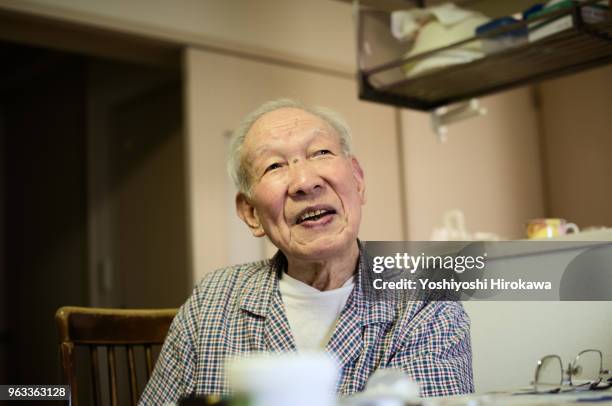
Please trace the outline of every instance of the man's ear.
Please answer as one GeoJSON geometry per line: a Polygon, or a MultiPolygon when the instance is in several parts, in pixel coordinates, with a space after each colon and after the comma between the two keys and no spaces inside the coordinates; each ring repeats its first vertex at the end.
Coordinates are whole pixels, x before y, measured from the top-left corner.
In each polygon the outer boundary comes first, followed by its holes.
{"type": "Polygon", "coordinates": [[[359,193],[361,198],[362,204],[365,204],[366,201],[365,188],[364,172],[359,162],[355,156],[351,156],[351,162],[353,171],[353,175],[356,181],[359,193]]]}
{"type": "Polygon", "coordinates": [[[238,215],[245,223],[249,228],[252,234],[256,237],[261,237],[265,235],[263,227],[259,219],[259,217],[255,208],[250,202],[248,198],[242,193],[237,193],[235,200],[236,207],[236,211],[238,215]]]}

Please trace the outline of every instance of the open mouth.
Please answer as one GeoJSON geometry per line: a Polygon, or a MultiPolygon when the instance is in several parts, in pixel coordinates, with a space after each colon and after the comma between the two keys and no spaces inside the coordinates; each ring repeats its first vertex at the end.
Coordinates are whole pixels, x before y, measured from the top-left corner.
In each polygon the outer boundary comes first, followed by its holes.
{"type": "Polygon", "coordinates": [[[316,210],[308,210],[302,213],[297,219],[296,224],[300,224],[310,222],[315,222],[320,219],[334,214],[337,212],[332,209],[318,209],[316,210]]]}

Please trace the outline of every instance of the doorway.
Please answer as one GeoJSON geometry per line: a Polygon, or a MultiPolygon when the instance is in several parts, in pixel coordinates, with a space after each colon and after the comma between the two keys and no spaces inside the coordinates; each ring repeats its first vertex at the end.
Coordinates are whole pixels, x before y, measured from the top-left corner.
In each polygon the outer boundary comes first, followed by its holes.
{"type": "Polygon", "coordinates": [[[59,363],[53,315],[58,307],[68,305],[115,307],[177,307],[185,300],[191,288],[188,254],[181,73],[178,67],[159,67],[0,41],[3,64],[0,68],[0,185],[2,192],[0,211],[0,382],[15,384],[59,384],[59,363]]]}

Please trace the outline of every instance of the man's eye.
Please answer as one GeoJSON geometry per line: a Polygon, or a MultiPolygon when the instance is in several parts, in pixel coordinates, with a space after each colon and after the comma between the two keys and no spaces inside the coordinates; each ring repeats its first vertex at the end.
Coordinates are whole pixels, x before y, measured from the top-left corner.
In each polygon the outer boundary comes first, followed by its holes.
{"type": "Polygon", "coordinates": [[[274,163],[265,168],[264,174],[265,173],[272,171],[281,167],[282,165],[279,163],[274,163]]]}
{"type": "Polygon", "coordinates": [[[319,156],[332,154],[333,153],[329,150],[324,149],[320,150],[319,150],[314,153],[314,156],[319,156]]]}

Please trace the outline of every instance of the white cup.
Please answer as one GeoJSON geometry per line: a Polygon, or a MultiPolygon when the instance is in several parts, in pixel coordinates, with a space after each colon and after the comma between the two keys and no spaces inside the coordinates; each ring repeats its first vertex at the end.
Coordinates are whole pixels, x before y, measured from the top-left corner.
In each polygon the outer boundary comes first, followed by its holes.
{"type": "Polygon", "coordinates": [[[336,399],[335,391],[339,373],[338,365],[329,355],[322,353],[289,353],[285,354],[258,354],[232,360],[228,363],[227,372],[230,387],[235,394],[248,400],[247,404],[251,406],[331,406],[335,405],[336,399]]]}

